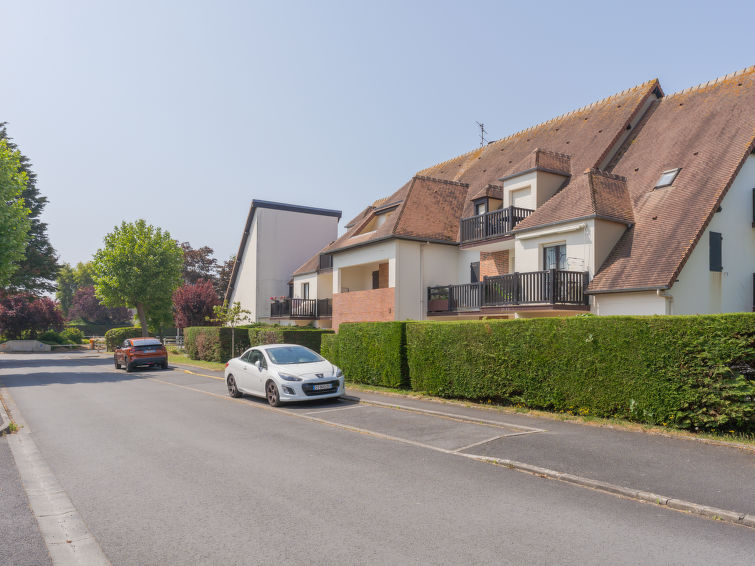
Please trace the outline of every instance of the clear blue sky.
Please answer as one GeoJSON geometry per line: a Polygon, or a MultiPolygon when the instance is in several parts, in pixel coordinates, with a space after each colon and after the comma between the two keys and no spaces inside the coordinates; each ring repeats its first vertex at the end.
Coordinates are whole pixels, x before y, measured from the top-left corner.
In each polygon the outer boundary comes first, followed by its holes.
{"type": "Polygon", "coordinates": [[[177,240],[213,247],[221,260],[236,252],[251,198],[343,210],[343,224],[376,198],[391,194],[420,169],[474,148],[478,143],[477,120],[485,123],[492,141],[658,76],[667,94],[752,65],[752,43],[755,2],[553,2],[353,2],[132,1],[127,2],[31,1],[0,3],[1,55],[0,118],[39,174],[39,190],[51,200],[43,216],[62,262],[87,261],[117,223],[143,218],[170,231],[177,240]]]}

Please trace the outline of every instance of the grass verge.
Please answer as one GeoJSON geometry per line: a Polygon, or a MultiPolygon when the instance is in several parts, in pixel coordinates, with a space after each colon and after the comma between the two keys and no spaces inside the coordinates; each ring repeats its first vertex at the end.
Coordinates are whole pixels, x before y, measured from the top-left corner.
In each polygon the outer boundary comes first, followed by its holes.
{"type": "Polygon", "coordinates": [[[225,363],[211,362],[191,359],[185,354],[174,353],[170,352],[168,356],[169,360],[169,363],[177,363],[196,367],[223,371],[225,367],[225,363]]]}
{"type": "Polygon", "coordinates": [[[498,405],[491,403],[479,403],[463,400],[457,400],[432,396],[420,392],[397,388],[359,384],[347,382],[347,388],[356,391],[360,391],[380,393],[392,396],[426,400],[444,404],[476,408],[511,414],[521,414],[544,419],[572,422],[593,426],[641,432],[674,438],[690,439],[709,443],[720,444],[751,450],[755,450],[755,435],[735,432],[719,434],[706,432],[698,433],[652,425],[648,425],[619,419],[600,418],[589,415],[576,415],[565,413],[558,413],[529,409],[525,407],[498,405]]]}

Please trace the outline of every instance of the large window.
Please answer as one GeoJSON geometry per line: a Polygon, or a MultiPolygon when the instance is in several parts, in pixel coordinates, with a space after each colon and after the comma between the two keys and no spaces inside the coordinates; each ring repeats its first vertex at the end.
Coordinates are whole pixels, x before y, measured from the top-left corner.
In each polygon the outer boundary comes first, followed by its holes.
{"type": "Polygon", "coordinates": [[[553,269],[566,270],[567,263],[566,258],[566,244],[559,244],[561,245],[545,246],[543,249],[543,269],[546,270],[553,269]]]}
{"type": "Polygon", "coordinates": [[[301,298],[304,299],[309,299],[309,284],[308,282],[306,283],[302,283],[301,286],[301,298]]]}

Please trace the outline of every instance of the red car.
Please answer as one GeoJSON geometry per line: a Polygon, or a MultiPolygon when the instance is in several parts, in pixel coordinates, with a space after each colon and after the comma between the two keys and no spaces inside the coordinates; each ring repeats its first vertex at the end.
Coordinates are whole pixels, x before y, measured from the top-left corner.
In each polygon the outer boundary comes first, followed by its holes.
{"type": "Polygon", "coordinates": [[[124,365],[127,372],[131,372],[136,366],[158,366],[164,369],[168,369],[168,356],[167,351],[164,346],[158,339],[152,338],[132,338],[124,340],[121,346],[114,351],[114,364],[116,369],[120,369],[124,365]]]}

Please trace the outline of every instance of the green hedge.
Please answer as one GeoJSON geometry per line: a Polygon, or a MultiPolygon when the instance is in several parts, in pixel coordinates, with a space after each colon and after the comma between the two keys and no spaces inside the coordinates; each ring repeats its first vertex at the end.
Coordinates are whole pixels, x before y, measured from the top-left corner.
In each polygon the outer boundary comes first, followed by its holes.
{"type": "Polygon", "coordinates": [[[67,328],[74,328],[78,329],[86,336],[104,336],[109,330],[124,328],[123,325],[101,324],[94,324],[79,322],[71,322],[66,325],[67,328]]]}
{"type": "Polygon", "coordinates": [[[322,334],[321,339],[320,354],[333,364],[340,367],[340,361],[338,351],[338,335],[332,333],[330,334],[322,334]]]}
{"type": "Polygon", "coordinates": [[[298,344],[309,348],[317,352],[321,352],[321,343],[323,336],[332,335],[334,331],[327,329],[322,329],[276,326],[256,326],[248,329],[249,340],[251,345],[273,344],[277,343],[298,344]]]}
{"type": "MultiPolygon", "coordinates": [[[[409,323],[407,327],[407,356],[412,389],[440,396],[495,401],[576,414],[624,418],[640,422],[695,429],[755,431],[755,313],[701,316],[631,317],[575,317],[563,319],[409,323]]],[[[339,349],[344,346],[339,336],[339,349]]]]}
{"type": "Polygon", "coordinates": [[[126,338],[132,338],[141,337],[142,333],[141,328],[137,327],[122,327],[120,328],[115,328],[108,330],[105,334],[106,347],[107,351],[114,351],[126,338]]]}
{"type": "Polygon", "coordinates": [[[231,355],[232,335],[232,328],[212,326],[210,327],[190,327],[184,329],[184,348],[189,357],[196,360],[212,361],[222,363],[241,353],[250,346],[248,331],[236,327],[235,336],[235,354],[231,355]]]}
{"type": "Polygon", "coordinates": [[[345,323],[340,325],[336,344],[338,364],[343,371],[347,380],[352,382],[391,387],[405,387],[409,385],[409,375],[406,364],[406,322],[365,322],[363,323],[345,323]]]}

